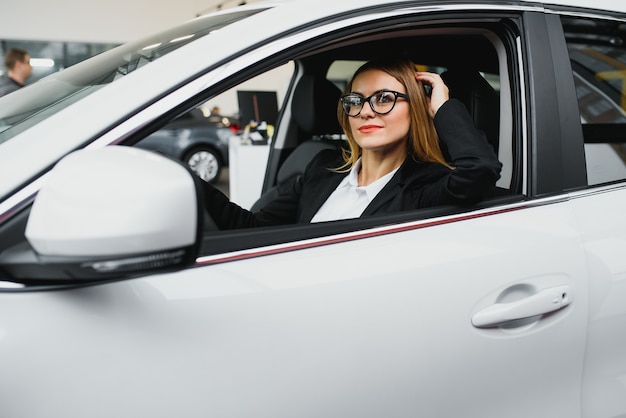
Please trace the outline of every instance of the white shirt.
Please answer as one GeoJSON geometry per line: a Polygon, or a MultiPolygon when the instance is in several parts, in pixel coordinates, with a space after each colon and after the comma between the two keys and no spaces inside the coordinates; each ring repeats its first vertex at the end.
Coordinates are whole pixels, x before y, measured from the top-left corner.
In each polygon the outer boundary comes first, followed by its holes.
{"type": "Polygon", "coordinates": [[[359,159],[350,171],[320,208],[311,221],[311,223],[343,219],[358,218],[363,212],[374,198],[380,192],[393,176],[399,167],[367,186],[358,186],[358,174],[361,168],[361,159],[359,159]]]}

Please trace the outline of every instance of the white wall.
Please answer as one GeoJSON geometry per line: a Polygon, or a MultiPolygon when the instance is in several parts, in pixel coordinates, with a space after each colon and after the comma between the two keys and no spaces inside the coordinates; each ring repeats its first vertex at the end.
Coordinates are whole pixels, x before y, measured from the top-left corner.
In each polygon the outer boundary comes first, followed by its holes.
{"type": "MultiPolygon", "coordinates": [[[[103,43],[120,43],[149,35],[195,17],[200,14],[215,10],[221,5],[222,9],[237,6],[242,0],[65,0],[49,1],[21,0],[11,2],[4,0],[0,6],[0,39],[13,40],[69,41],[103,43]]],[[[248,4],[259,0],[247,0],[248,4]]]]}
{"type": "MultiPolygon", "coordinates": [[[[234,88],[223,93],[206,102],[204,106],[204,111],[209,111],[215,106],[219,107],[221,114],[230,116],[239,113],[239,108],[237,92],[249,90],[258,91],[272,91],[276,92],[277,98],[277,103],[279,108],[282,106],[285,95],[295,68],[292,62],[286,64],[238,85],[234,88]]],[[[241,121],[245,124],[249,121],[241,121]]]]}

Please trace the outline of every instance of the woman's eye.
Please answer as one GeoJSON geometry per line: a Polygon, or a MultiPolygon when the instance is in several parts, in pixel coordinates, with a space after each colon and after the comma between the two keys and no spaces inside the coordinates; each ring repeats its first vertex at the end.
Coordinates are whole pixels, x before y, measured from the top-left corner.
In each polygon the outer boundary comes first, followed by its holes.
{"type": "Polygon", "coordinates": [[[390,93],[381,93],[377,98],[377,102],[382,103],[384,103],[393,102],[394,98],[394,95],[390,93]]]}

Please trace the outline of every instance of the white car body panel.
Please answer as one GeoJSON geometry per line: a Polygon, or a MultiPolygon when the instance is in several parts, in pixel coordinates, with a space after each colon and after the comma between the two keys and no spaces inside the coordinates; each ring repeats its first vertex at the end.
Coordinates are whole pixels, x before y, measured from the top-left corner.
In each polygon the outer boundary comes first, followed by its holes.
{"type": "Polygon", "coordinates": [[[583,401],[585,416],[592,416],[599,410],[606,411],[604,416],[621,416],[626,410],[626,398],[614,395],[624,390],[626,379],[626,335],[626,305],[624,301],[626,294],[626,222],[624,215],[626,208],[626,190],[622,186],[591,194],[583,194],[583,197],[572,200],[573,207],[578,221],[589,272],[589,334],[585,359],[583,401]]]}
{"type": "Polygon", "coordinates": [[[579,246],[573,214],[565,202],[308,249],[195,268],[182,272],[62,292],[2,295],[2,309],[21,318],[3,330],[4,340],[17,342],[2,348],[1,397],[8,399],[38,392],[38,402],[12,402],[7,416],[40,416],[43,404],[67,417],[96,416],[213,416],[230,417],[409,416],[417,411],[426,416],[462,416],[466,410],[479,411],[478,417],[499,416],[505,404],[509,417],[580,415],[580,406],[567,401],[580,392],[587,316],[585,261],[579,246]],[[500,293],[519,284],[542,287],[567,284],[575,293],[571,306],[520,328],[477,329],[471,325],[472,313],[495,302],[500,293]],[[24,371],[35,366],[44,379],[31,380],[24,371]],[[534,263],[519,263],[519,253],[535,255],[534,263]],[[527,402],[541,398],[545,392],[551,395],[544,403],[527,402]],[[22,310],[37,305],[38,316],[22,310]],[[481,370],[480,385],[475,384],[475,370],[481,370]],[[82,390],[65,391],[80,381],[82,390]],[[388,394],[378,390],[389,380],[388,394]],[[172,399],[163,410],[162,397],[172,399]]]}

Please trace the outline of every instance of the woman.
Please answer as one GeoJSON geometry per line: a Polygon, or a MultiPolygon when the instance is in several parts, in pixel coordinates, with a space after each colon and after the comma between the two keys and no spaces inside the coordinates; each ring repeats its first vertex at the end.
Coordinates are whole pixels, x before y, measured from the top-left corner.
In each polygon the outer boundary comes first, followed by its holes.
{"type": "Polygon", "coordinates": [[[402,59],[372,61],[359,68],[348,85],[338,105],[338,116],[349,143],[350,151],[342,152],[331,150],[321,152],[309,165],[302,176],[293,184],[281,190],[278,197],[255,214],[228,201],[227,197],[210,185],[206,185],[207,210],[220,229],[227,229],[336,220],[450,204],[468,204],[481,199],[492,191],[499,176],[501,166],[489,144],[475,128],[467,111],[461,102],[449,99],[448,88],[437,74],[416,71],[412,61],[402,59]],[[449,159],[447,162],[439,145],[440,141],[444,143],[449,159]],[[431,95],[427,97],[424,85],[430,87],[431,95]]]}

